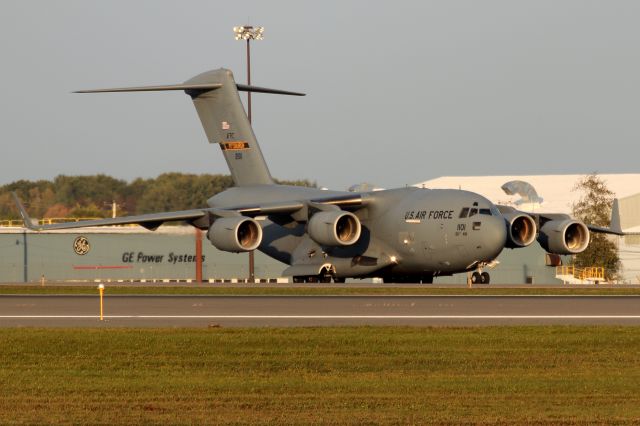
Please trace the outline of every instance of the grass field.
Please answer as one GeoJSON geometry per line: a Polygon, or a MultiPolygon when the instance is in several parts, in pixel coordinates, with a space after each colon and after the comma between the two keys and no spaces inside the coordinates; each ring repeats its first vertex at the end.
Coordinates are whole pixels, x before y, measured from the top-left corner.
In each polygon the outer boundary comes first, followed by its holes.
{"type": "Polygon", "coordinates": [[[576,424],[597,423],[638,424],[640,420],[640,329],[635,327],[508,327],[452,328],[342,327],[338,328],[117,330],[113,329],[0,329],[0,424],[192,424],[197,423],[376,424],[437,423],[460,424],[576,424]]]}
{"type": "MultiPolygon", "coordinates": [[[[640,295],[640,287],[596,287],[586,288],[566,287],[546,288],[542,287],[520,288],[505,288],[486,286],[475,287],[471,289],[462,286],[445,288],[417,285],[413,287],[386,287],[381,285],[368,287],[351,287],[347,285],[343,287],[290,287],[284,284],[280,287],[272,286],[254,287],[204,286],[200,287],[188,286],[155,286],[133,285],[129,286],[105,284],[106,288],[105,294],[150,294],[219,295],[640,295]]],[[[84,286],[62,286],[16,285],[0,285],[0,295],[17,294],[97,294],[97,284],[84,286]]]]}

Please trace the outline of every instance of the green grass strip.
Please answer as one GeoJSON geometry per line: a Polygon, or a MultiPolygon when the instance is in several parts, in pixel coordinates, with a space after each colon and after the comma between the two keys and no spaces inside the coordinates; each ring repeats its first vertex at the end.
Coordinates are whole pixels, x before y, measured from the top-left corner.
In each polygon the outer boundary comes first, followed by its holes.
{"type": "Polygon", "coordinates": [[[282,329],[0,329],[0,424],[295,424],[605,424],[638,424],[640,420],[640,362],[640,329],[636,327],[544,327],[427,328],[385,327],[292,328],[282,329]]]}

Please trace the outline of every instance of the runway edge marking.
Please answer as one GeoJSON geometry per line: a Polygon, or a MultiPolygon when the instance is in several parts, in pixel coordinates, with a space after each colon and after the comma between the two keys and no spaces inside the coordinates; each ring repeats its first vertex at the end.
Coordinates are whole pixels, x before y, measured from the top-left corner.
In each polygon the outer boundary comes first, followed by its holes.
{"type": "MultiPolygon", "coordinates": [[[[640,315],[105,315],[104,318],[109,319],[640,319],[640,315]]],[[[0,315],[0,319],[99,319],[99,315],[0,315]]]]}

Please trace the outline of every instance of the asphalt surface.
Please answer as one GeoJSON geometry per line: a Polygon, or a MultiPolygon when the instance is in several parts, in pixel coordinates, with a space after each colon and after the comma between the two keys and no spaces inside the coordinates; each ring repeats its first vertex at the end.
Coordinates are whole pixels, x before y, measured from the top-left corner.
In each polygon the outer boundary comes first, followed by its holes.
{"type": "MultiPolygon", "coordinates": [[[[363,280],[354,280],[344,283],[256,283],[225,283],[193,282],[189,283],[183,282],[139,282],[123,281],[119,282],[113,281],[95,281],[46,281],[46,287],[97,287],[100,282],[109,287],[193,287],[204,288],[208,287],[217,288],[322,288],[369,288],[373,287],[382,288],[414,288],[418,287],[437,288],[466,288],[466,284],[454,283],[437,283],[425,285],[414,283],[379,283],[363,280]]],[[[494,283],[490,285],[475,285],[476,288],[567,288],[560,283],[550,284],[539,283],[533,284],[500,284],[494,283]]],[[[40,285],[39,282],[26,283],[22,282],[6,282],[0,283],[0,287],[7,286],[13,287],[18,286],[40,285]]],[[[584,285],[572,284],[569,288],[578,289],[592,289],[597,287],[592,284],[584,285]]],[[[623,288],[640,288],[639,284],[625,284],[623,288]]],[[[602,284],[601,287],[621,287],[602,284]]]]}
{"type": "Polygon", "coordinates": [[[443,326],[550,324],[603,324],[640,325],[640,296],[177,296],[173,295],[141,296],[115,295],[104,297],[104,321],[99,320],[99,296],[38,295],[26,296],[0,296],[0,327],[31,326],[100,327],[171,327],[244,326],[318,326],[341,325],[398,325],[443,326]]]}

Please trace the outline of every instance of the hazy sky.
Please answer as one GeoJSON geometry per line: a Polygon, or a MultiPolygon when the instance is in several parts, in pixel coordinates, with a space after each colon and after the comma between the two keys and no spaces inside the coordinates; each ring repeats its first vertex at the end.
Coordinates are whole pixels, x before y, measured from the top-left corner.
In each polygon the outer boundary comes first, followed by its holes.
{"type": "Polygon", "coordinates": [[[0,135],[1,141],[0,184],[19,179],[51,178],[59,174],[107,174],[126,179],[155,176],[163,172],[228,173],[218,146],[208,144],[190,99],[180,92],[131,94],[75,95],[69,92],[77,89],[181,82],[205,70],[223,66],[234,70],[237,81],[245,81],[244,44],[233,39],[232,26],[248,23],[265,26],[265,40],[252,44],[252,78],[256,85],[307,92],[304,98],[254,94],[254,128],[273,176],[280,178],[307,178],[337,190],[365,181],[389,188],[444,175],[462,175],[639,172],[640,125],[640,1],[396,1],[390,2],[352,1],[51,1],[3,0],[0,18],[0,135]]]}

